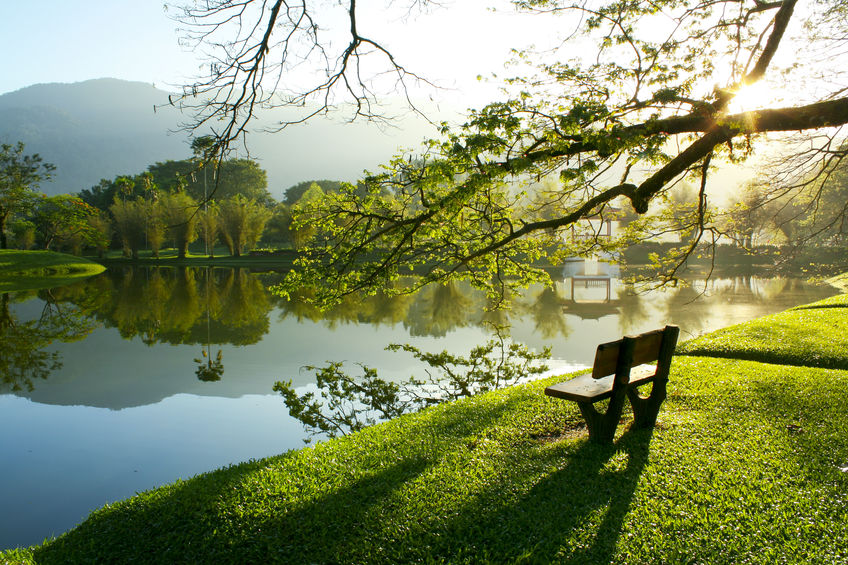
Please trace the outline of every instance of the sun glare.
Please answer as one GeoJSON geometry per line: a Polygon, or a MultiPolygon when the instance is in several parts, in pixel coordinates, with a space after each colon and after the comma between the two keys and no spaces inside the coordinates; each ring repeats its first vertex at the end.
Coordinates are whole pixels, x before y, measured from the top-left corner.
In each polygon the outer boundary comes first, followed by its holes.
{"type": "Polygon", "coordinates": [[[775,90],[764,82],[760,81],[750,85],[742,86],[729,104],[728,109],[730,113],[736,113],[750,111],[770,107],[775,101],[777,97],[775,90]]]}

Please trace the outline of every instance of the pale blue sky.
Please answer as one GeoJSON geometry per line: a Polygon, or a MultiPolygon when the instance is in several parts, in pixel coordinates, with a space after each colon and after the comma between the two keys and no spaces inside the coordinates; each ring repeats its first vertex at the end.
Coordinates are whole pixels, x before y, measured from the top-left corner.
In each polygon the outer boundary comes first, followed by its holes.
{"type": "Polygon", "coordinates": [[[110,77],[148,82],[164,87],[168,84],[181,84],[185,78],[197,73],[198,65],[192,53],[184,52],[177,44],[176,24],[164,10],[162,0],[85,0],[81,2],[65,0],[12,1],[4,0],[0,28],[0,52],[4,53],[3,71],[0,75],[0,93],[16,90],[31,84],[53,82],[74,82],[93,78],[110,77]]]}
{"type": "MultiPolygon", "coordinates": [[[[167,90],[176,90],[201,72],[195,54],[178,46],[177,22],[169,18],[176,12],[164,10],[164,0],[87,0],[80,2],[65,0],[3,1],[0,23],[0,48],[5,55],[0,81],[0,94],[38,83],[75,82],[94,78],[109,77],[147,82],[167,90]]],[[[380,27],[366,30],[395,52],[406,66],[443,85],[461,90],[460,98],[466,99],[477,75],[500,71],[511,47],[520,46],[539,32],[537,18],[532,22],[507,10],[499,14],[490,13],[485,7],[498,3],[509,6],[502,0],[464,0],[442,3],[448,7],[418,16],[412,24],[398,19],[376,22],[363,16],[361,26],[380,27]]],[[[452,97],[448,91],[437,96],[452,97]]]]}

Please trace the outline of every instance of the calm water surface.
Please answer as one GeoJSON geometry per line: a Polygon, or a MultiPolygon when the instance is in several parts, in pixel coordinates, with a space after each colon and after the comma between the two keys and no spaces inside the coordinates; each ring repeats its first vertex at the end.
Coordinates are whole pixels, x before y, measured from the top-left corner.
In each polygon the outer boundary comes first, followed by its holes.
{"type": "Polygon", "coordinates": [[[95,508],[156,486],[241,461],[264,457],[302,446],[306,433],[272,389],[274,381],[292,379],[298,387],[309,387],[313,376],[300,367],[335,360],[366,363],[384,376],[401,378],[422,372],[411,355],[383,351],[387,343],[411,343],[423,349],[462,353],[489,338],[486,321],[510,322],[513,338],[536,349],[552,346],[552,366],[568,369],[591,364],[596,344],[669,323],[680,324],[684,338],[835,294],[835,289],[791,280],[745,276],[696,281],[686,288],[637,294],[613,276],[571,265],[551,289],[533,288],[514,301],[508,314],[485,314],[485,297],[461,285],[430,287],[414,296],[354,299],[322,314],[300,299],[284,300],[265,292],[277,275],[229,269],[115,269],[76,285],[43,291],[0,296],[0,508],[0,548],[34,544],[68,530],[95,508]]]}

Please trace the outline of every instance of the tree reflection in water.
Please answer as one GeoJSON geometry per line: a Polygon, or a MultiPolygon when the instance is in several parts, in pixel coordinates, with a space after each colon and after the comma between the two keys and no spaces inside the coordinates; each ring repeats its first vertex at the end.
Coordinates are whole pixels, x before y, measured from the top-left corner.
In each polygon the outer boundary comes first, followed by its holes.
{"type": "Polygon", "coordinates": [[[213,362],[209,346],[205,346],[202,352],[202,358],[193,359],[198,366],[195,372],[198,379],[205,382],[213,382],[221,380],[224,370],[222,359],[223,352],[219,349],[213,362]]]}
{"type": "MultiPolygon", "coordinates": [[[[35,382],[62,366],[57,352],[43,351],[51,342],[79,340],[88,335],[99,320],[105,328],[116,328],[125,340],[137,338],[150,347],[158,343],[200,345],[204,348],[195,373],[201,381],[219,381],[224,371],[221,349],[213,357],[212,346],[225,344],[246,345],[257,343],[268,332],[271,303],[265,287],[261,280],[243,269],[144,268],[109,269],[105,274],[72,285],[39,292],[37,297],[44,300],[43,311],[38,319],[24,322],[16,319],[9,306],[16,299],[5,293],[0,300],[0,339],[2,343],[0,374],[4,387],[14,391],[33,388],[35,382]]],[[[19,294],[17,300],[22,302],[34,298],[34,293],[19,294]]]]}
{"type": "Polygon", "coordinates": [[[454,329],[470,325],[469,313],[473,309],[477,315],[484,310],[482,303],[483,293],[455,282],[450,282],[443,284],[436,284],[425,287],[418,292],[411,307],[405,325],[411,336],[428,336],[442,337],[454,329]]]}
{"type": "Polygon", "coordinates": [[[544,339],[551,339],[559,337],[566,338],[572,333],[566,321],[563,308],[566,302],[559,294],[555,286],[550,287],[546,286],[540,291],[536,293],[532,303],[525,303],[524,309],[532,318],[535,324],[535,329],[544,339]]]}
{"type": "Polygon", "coordinates": [[[538,353],[508,339],[506,328],[496,327],[494,338],[471,349],[467,357],[451,354],[447,351],[435,353],[427,352],[409,344],[390,344],[386,350],[407,352],[426,364],[425,378],[411,377],[404,381],[396,382],[380,378],[376,370],[360,363],[361,376],[352,376],[343,371],[343,362],[329,362],[325,367],[307,366],[308,370],[315,371],[317,391],[298,393],[291,381],[275,383],[274,390],[280,393],[291,415],[303,424],[311,438],[322,434],[331,438],[357,431],[367,426],[436,404],[446,402],[513,385],[524,379],[528,379],[545,372],[548,368],[542,361],[550,357],[549,347],[538,353]]]}
{"type": "Polygon", "coordinates": [[[96,322],[76,306],[58,303],[50,290],[39,291],[38,295],[44,302],[40,315],[34,319],[24,321],[14,314],[10,306],[13,302],[29,300],[34,296],[30,293],[0,294],[0,342],[2,349],[0,360],[0,393],[24,390],[33,391],[35,382],[45,379],[54,371],[62,367],[59,352],[46,350],[54,342],[71,342],[83,339],[94,329],[96,322]]]}
{"type": "Polygon", "coordinates": [[[335,307],[322,312],[312,302],[310,289],[302,289],[297,295],[283,298],[267,292],[281,275],[273,273],[255,274],[245,269],[166,267],[141,268],[120,267],[73,285],[29,294],[3,295],[0,301],[0,385],[11,390],[30,389],[62,364],[57,354],[46,349],[51,342],[78,340],[88,335],[97,320],[106,328],[116,328],[124,339],[138,339],[150,346],[161,343],[201,346],[201,355],[188,354],[186,360],[194,359],[196,378],[208,382],[223,378],[223,345],[243,346],[257,343],[269,332],[271,309],[278,309],[279,318],[321,324],[331,329],[343,324],[401,325],[412,336],[442,337],[463,328],[477,328],[489,325],[504,327],[531,320],[534,339],[562,342],[581,337],[573,330],[583,321],[616,316],[620,334],[643,331],[656,320],[676,324],[693,335],[726,318],[717,315],[725,304],[736,304],[749,318],[821,297],[823,292],[782,279],[765,280],[742,273],[649,294],[634,291],[632,287],[610,276],[606,292],[596,292],[584,282],[563,278],[553,281],[550,287],[536,286],[509,300],[503,309],[495,309],[484,294],[464,282],[429,286],[409,295],[397,292],[415,286],[413,278],[396,281],[397,286],[372,296],[349,296],[335,307]],[[37,296],[44,301],[43,311],[31,320],[17,320],[13,304],[37,296]]]}
{"type": "MultiPolygon", "coordinates": [[[[220,296],[215,285],[210,283],[211,268],[207,267],[203,271],[203,288],[202,293],[204,297],[206,324],[206,341],[202,350],[202,358],[195,358],[194,361],[198,366],[195,372],[198,379],[204,382],[215,382],[221,380],[224,372],[224,368],[222,359],[223,355],[223,351],[219,349],[213,362],[211,347],[212,343],[211,332],[211,321],[213,298],[220,296]]],[[[220,312],[217,310],[218,300],[214,300],[216,307],[216,315],[220,312]]]]}

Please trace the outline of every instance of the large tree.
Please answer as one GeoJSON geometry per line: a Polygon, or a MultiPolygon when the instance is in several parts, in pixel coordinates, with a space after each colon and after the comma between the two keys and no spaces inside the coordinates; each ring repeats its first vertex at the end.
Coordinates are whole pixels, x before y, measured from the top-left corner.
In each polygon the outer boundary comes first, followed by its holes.
{"type": "Polygon", "coordinates": [[[253,200],[237,194],[232,198],[222,201],[219,208],[220,228],[221,235],[225,242],[231,255],[239,257],[243,251],[252,249],[258,241],[271,214],[270,210],[253,200]]]}
{"type": "Polygon", "coordinates": [[[37,200],[38,194],[35,190],[41,182],[49,179],[55,167],[51,164],[44,162],[38,154],[24,155],[24,145],[21,141],[15,145],[5,144],[0,145],[0,249],[7,249],[6,224],[13,214],[25,212],[37,200]]]}
{"type": "Polygon", "coordinates": [[[168,235],[172,238],[177,249],[179,258],[186,258],[189,244],[197,239],[197,232],[198,214],[196,201],[185,193],[178,192],[163,195],[158,202],[162,216],[168,235]]]}
{"type": "Polygon", "coordinates": [[[130,200],[116,199],[110,208],[111,213],[114,220],[115,228],[122,242],[125,256],[138,260],[139,252],[146,244],[146,235],[150,212],[150,202],[141,198],[130,200]]]}
{"type": "Polygon", "coordinates": [[[35,205],[32,217],[37,227],[44,249],[50,249],[54,243],[69,245],[77,254],[85,244],[101,249],[108,242],[108,238],[95,224],[97,220],[91,221],[99,216],[99,210],[75,196],[65,194],[46,197],[41,197],[35,205]]]}
{"type": "MultiPolygon", "coordinates": [[[[288,286],[318,284],[329,301],[356,290],[384,288],[405,269],[417,268],[423,282],[461,277],[494,291],[546,276],[531,265],[539,259],[586,253],[686,227],[690,234],[666,266],[665,278],[673,278],[681,261],[705,239],[715,242],[722,232],[707,213],[711,173],[719,163],[745,159],[759,140],[787,140],[794,131],[808,134],[808,143],[795,151],[782,185],[792,191],[794,175],[825,177],[847,153],[838,139],[848,118],[845,45],[848,38],[848,6],[839,0],[684,0],[631,1],[513,0],[515,8],[544,17],[561,17],[566,35],[547,49],[519,51],[517,74],[507,83],[508,98],[471,112],[463,127],[442,129],[440,138],[429,142],[418,157],[400,156],[356,190],[349,186],[303,208],[300,222],[317,231],[299,266],[289,277],[288,286]],[[688,178],[699,189],[689,222],[653,210],[688,178]],[[598,237],[588,220],[613,217],[623,212],[643,216],[620,240],[598,237]],[[528,197],[522,193],[531,182],[552,175],[559,177],[556,189],[528,197]],[[756,84],[767,84],[779,97],[753,99],[750,94],[756,84]],[[734,104],[746,97],[754,104],[748,107],[734,104]],[[544,218],[537,213],[541,196],[544,201],[544,218]]],[[[215,53],[208,77],[188,87],[177,103],[194,112],[192,127],[215,126],[218,152],[245,136],[255,112],[263,106],[288,106],[291,116],[281,127],[302,121],[348,101],[354,117],[378,118],[379,89],[388,74],[403,88],[413,75],[377,37],[363,34],[369,16],[355,0],[337,3],[346,17],[340,29],[332,11],[312,2],[212,0],[187,7],[182,14],[189,36],[215,53]],[[320,65],[323,72],[308,75],[296,72],[305,62],[320,65]]],[[[406,8],[438,3],[408,0],[406,8]]]]}
{"type": "Polygon", "coordinates": [[[166,191],[173,192],[183,190],[200,203],[208,199],[219,201],[238,195],[255,200],[266,206],[273,205],[274,199],[268,191],[267,174],[256,161],[249,159],[227,159],[216,163],[212,154],[204,153],[201,147],[198,159],[160,162],[147,167],[156,184],[166,191]]]}

